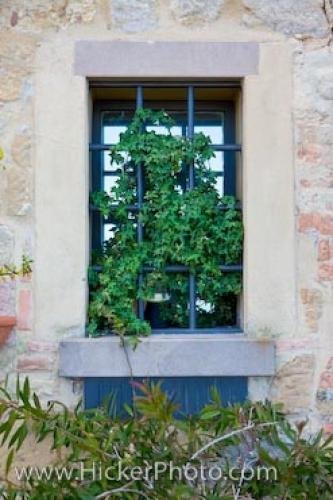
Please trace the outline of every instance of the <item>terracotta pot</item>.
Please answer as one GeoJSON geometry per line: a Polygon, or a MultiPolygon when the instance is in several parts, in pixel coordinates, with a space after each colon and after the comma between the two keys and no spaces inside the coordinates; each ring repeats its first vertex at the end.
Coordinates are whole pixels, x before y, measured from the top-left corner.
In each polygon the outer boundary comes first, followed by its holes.
{"type": "Polygon", "coordinates": [[[0,345],[1,345],[5,344],[9,337],[12,331],[12,330],[16,323],[16,318],[12,316],[0,316],[0,345]]]}

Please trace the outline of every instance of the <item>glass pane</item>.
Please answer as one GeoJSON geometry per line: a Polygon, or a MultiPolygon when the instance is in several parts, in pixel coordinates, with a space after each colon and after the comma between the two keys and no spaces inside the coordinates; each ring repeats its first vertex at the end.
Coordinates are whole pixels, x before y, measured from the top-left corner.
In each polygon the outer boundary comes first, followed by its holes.
{"type": "Polygon", "coordinates": [[[201,299],[197,299],[196,302],[196,310],[199,312],[212,313],[214,309],[214,305],[201,299]]]}
{"type": "MultiPolygon", "coordinates": [[[[102,133],[101,142],[104,144],[114,144],[118,143],[121,133],[125,131],[133,116],[133,111],[123,111],[121,112],[116,110],[114,111],[105,111],[102,116],[102,133]]],[[[117,169],[116,165],[111,166],[110,152],[111,151],[107,150],[102,152],[102,166],[105,171],[113,171],[117,169]]]]}
{"type": "Polygon", "coordinates": [[[105,242],[114,237],[114,233],[116,226],[117,225],[108,223],[103,225],[103,241],[105,242]]]}
{"type": "Polygon", "coordinates": [[[224,195],[224,177],[222,176],[218,176],[216,179],[215,183],[216,189],[221,197],[222,196],[224,195]]]}
{"type": "Polygon", "coordinates": [[[198,298],[196,302],[197,328],[211,328],[231,326],[237,326],[237,296],[232,294],[226,294],[220,296],[213,304],[206,302],[203,298],[198,298]]]}
{"type": "Polygon", "coordinates": [[[104,190],[109,194],[112,188],[116,185],[117,181],[120,178],[117,176],[104,176],[104,190]]]}
{"type": "Polygon", "coordinates": [[[114,124],[115,125],[112,124],[108,125],[104,125],[103,128],[103,135],[102,142],[105,144],[116,144],[119,140],[121,132],[122,133],[126,131],[126,125],[121,125],[121,126],[114,124]]]}
{"type": "MultiPolygon", "coordinates": [[[[102,166],[105,172],[115,172],[120,169],[120,165],[115,164],[111,165],[111,161],[110,152],[109,150],[103,152],[102,162],[102,166]]],[[[130,162],[130,157],[124,153],[120,153],[126,162],[130,162]]]]}
{"type": "MultiPolygon", "coordinates": [[[[154,131],[158,134],[161,134],[166,135],[168,132],[167,128],[162,126],[147,126],[146,129],[148,131],[154,131]]],[[[175,136],[181,136],[182,134],[182,127],[180,126],[172,126],[170,130],[172,135],[175,136]]]]}
{"type": "Polygon", "coordinates": [[[207,165],[212,171],[216,172],[223,173],[224,169],[224,152],[219,151],[215,151],[214,154],[216,155],[209,160],[208,159],[207,165]]]}
{"type": "Polygon", "coordinates": [[[105,151],[101,154],[103,154],[103,166],[102,164],[103,170],[110,171],[115,169],[113,168],[111,168],[111,162],[110,153],[109,151],[105,151]]]}
{"type": "Polygon", "coordinates": [[[210,137],[212,144],[224,144],[224,114],[221,112],[203,112],[199,111],[195,113],[195,118],[194,133],[202,133],[205,135],[210,137]]]}
{"type": "MultiPolygon", "coordinates": [[[[189,308],[188,299],[189,295],[188,278],[185,274],[172,273],[167,275],[167,283],[162,286],[158,281],[154,287],[154,283],[149,282],[149,289],[155,292],[146,300],[145,313],[145,319],[150,322],[153,329],[174,328],[188,328],[189,316],[189,308]]],[[[145,283],[148,283],[150,274],[148,273],[145,278],[145,283]]]]}

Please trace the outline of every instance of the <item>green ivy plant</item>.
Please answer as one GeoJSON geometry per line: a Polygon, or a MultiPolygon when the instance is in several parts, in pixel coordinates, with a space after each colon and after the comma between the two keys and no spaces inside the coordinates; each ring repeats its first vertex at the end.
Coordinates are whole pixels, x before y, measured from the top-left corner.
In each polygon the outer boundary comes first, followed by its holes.
{"type": "Polygon", "coordinates": [[[165,292],[171,299],[160,305],[161,317],[173,326],[187,327],[188,301],[188,275],[180,273],[165,273],[165,267],[172,264],[185,265],[196,275],[198,299],[197,309],[199,326],[215,326],[229,320],[235,297],[241,290],[241,276],[239,272],[222,272],[219,265],[239,263],[242,255],[243,229],[240,212],[236,209],[236,199],[231,196],[221,196],[215,188],[216,177],[207,164],[214,154],[210,145],[210,139],[201,133],[197,134],[191,139],[172,135],[173,120],[164,112],[143,109],[137,111],[126,131],[120,135],[119,143],[110,149],[111,165],[119,170],[119,178],[109,194],[101,190],[92,194],[92,201],[105,217],[111,216],[115,226],[112,237],[107,241],[102,253],[93,261],[100,266],[100,273],[90,269],[91,298],[89,312],[89,335],[99,335],[111,330],[119,335],[136,337],[149,334],[151,329],[149,323],[138,318],[136,304],[139,298],[148,301],[158,292],[165,292]],[[137,203],[136,182],[136,170],[140,164],[144,172],[144,201],[139,211],[127,209],[137,203]],[[195,185],[191,190],[184,185],[190,165],[194,165],[195,185]],[[143,283],[138,286],[138,276],[143,266],[149,266],[153,271],[144,275],[143,283]],[[144,236],[142,243],[137,241],[137,225],[139,221],[143,224],[144,236]],[[163,127],[165,133],[159,133],[147,126],[163,127]],[[211,304],[212,310],[208,311],[199,304],[211,304]]]}

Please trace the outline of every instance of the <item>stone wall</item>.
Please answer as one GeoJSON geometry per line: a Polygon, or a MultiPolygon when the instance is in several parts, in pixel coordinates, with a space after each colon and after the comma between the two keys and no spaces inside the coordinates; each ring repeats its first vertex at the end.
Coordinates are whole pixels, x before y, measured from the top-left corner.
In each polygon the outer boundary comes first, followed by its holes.
{"type": "MultiPolygon", "coordinates": [[[[0,107],[1,145],[6,153],[0,173],[0,264],[18,262],[23,252],[36,261],[35,244],[38,233],[35,217],[35,183],[36,145],[43,131],[35,129],[36,112],[36,75],[41,59],[36,55],[47,46],[54,51],[78,39],[149,40],[256,41],[261,44],[277,42],[286,44],[293,52],[293,131],[294,149],[295,225],[296,247],[295,274],[297,317],[293,331],[281,335],[267,326],[267,332],[277,338],[277,375],[271,383],[265,382],[270,398],[283,401],[291,415],[311,418],[314,426],[323,423],[327,431],[333,431],[333,179],[332,159],[333,139],[333,71],[332,35],[333,7],[331,0],[23,0],[2,0],[0,17],[0,107]]],[[[32,278],[0,283],[0,315],[17,315],[17,328],[7,344],[0,352],[0,377],[28,374],[36,388],[44,399],[55,397],[72,403],[80,392],[80,384],[67,382],[57,377],[57,341],[64,336],[76,334],[75,325],[54,325],[53,332],[35,330],[39,309],[34,309],[35,279],[33,274],[32,278]]],[[[63,262],[54,262],[52,268],[54,273],[63,262]]],[[[50,184],[49,198],[56,186],[50,184]]],[[[50,247],[61,243],[49,241],[50,247]]],[[[57,64],[62,65],[61,51],[57,64]]]]}

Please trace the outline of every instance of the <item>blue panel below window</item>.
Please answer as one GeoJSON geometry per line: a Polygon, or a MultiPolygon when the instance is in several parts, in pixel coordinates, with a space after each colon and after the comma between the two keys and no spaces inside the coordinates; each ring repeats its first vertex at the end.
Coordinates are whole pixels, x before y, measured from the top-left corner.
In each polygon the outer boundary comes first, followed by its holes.
{"type": "MultiPolygon", "coordinates": [[[[180,413],[193,414],[198,412],[204,405],[210,401],[210,389],[215,386],[219,392],[224,405],[244,402],[247,397],[247,377],[173,377],[159,378],[153,377],[149,379],[154,382],[161,381],[163,390],[178,404],[180,413]]],[[[85,378],[85,408],[88,409],[97,407],[107,403],[112,393],[112,412],[115,410],[117,414],[121,414],[124,403],[132,405],[133,390],[129,378],[120,377],[122,378],[85,378]]],[[[148,379],[135,378],[135,380],[142,381],[148,379]]],[[[136,394],[141,395],[136,388],[136,394]]]]}

